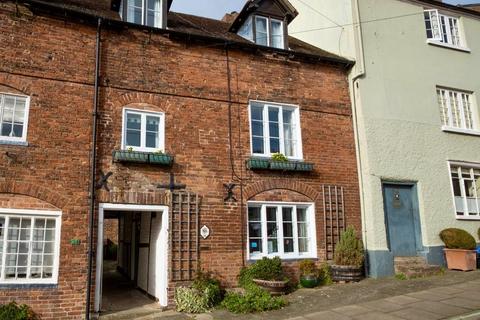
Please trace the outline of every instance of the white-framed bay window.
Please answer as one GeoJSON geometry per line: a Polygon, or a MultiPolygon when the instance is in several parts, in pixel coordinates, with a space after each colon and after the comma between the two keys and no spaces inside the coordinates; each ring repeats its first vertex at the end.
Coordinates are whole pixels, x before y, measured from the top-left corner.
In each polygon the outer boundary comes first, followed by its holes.
{"type": "Polygon", "coordinates": [[[165,151],[164,144],[165,117],[164,113],[124,108],[123,113],[122,144],[122,150],[130,149],[134,151],[151,152],[165,151]]]}
{"type": "Polygon", "coordinates": [[[61,222],[61,212],[57,211],[10,209],[6,209],[0,208],[0,284],[56,284],[58,280],[61,222]]]}
{"type": "Polygon", "coordinates": [[[165,3],[166,0],[123,0],[121,3],[120,12],[122,16],[123,20],[132,23],[158,28],[164,28],[164,21],[163,23],[164,16],[164,10],[166,10],[165,3]]]}
{"type": "Polygon", "coordinates": [[[455,209],[457,219],[480,220],[480,164],[471,164],[451,162],[450,165],[450,170],[455,209]]]}
{"type": "Polygon", "coordinates": [[[478,112],[473,93],[465,91],[455,90],[441,87],[437,87],[437,95],[439,108],[442,124],[444,130],[455,129],[453,130],[478,131],[478,112]]]}
{"type": "Polygon", "coordinates": [[[316,234],[314,204],[310,203],[265,202],[252,201],[248,203],[248,258],[252,260],[259,259],[263,257],[273,257],[277,256],[283,259],[293,259],[316,258],[316,234]]]}
{"type": "Polygon", "coordinates": [[[463,40],[461,32],[461,22],[459,17],[448,15],[438,11],[437,9],[424,10],[424,15],[427,37],[427,41],[433,43],[437,43],[461,49],[466,49],[465,41],[463,40]]]}
{"type": "Polygon", "coordinates": [[[251,139],[251,152],[253,156],[264,157],[270,157],[276,153],[281,153],[291,160],[303,160],[299,106],[257,101],[251,101],[249,108],[251,139]]]}
{"type": "Polygon", "coordinates": [[[16,95],[14,94],[0,93],[0,141],[15,142],[26,142],[28,123],[29,108],[30,98],[26,96],[16,95]]]}

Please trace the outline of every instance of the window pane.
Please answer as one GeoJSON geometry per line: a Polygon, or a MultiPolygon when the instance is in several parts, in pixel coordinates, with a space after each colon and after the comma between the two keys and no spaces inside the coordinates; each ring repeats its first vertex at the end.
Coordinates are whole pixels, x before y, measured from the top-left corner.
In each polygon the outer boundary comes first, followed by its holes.
{"type": "Polygon", "coordinates": [[[23,125],[14,124],[13,129],[11,135],[13,137],[22,137],[23,135],[23,125]]]}
{"type": "Polygon", "coordinates": [[[293,226],[291,222],[285,223],[284,221],[283,226],[283,236],[289,238],[293,237],[293,226]]]}
{"type": "Polygon", "coordinates": [[[304,252],[308,252],[309,251],[308,248],[308,239],[304,239],[306,238],[302,239],[299,239],[299,252],[304,253],[304,252]]]}
{"type": "Polygon", "coordinates": [[[146,119],[147,123],[146,126],[146,130],[148,131],[155,132],[159,132],[160,117],[151,116],[147,116],[146,119]]]}
{"type": "Polygon", "coordinates": [[[252,120],[256,120],[263,121],[263,107],[258,105],[259,104],[253,104],[252,102],[251,112],[251,116],[252,120]]]}
{"type": "Polygon", "coordinates": [[[306,222],[306,208],[297,208],[297,221],[300,222],[306,222]]]}
{"type": "Polygon", "coordinates": [[[308,232],[307,225],[306,223],[298,223],[298,237],[306,237],[308,236],[308,232]]]}
{"type": "Polygon", "coordinates": [[[262,240],[260,239],[251,239],[249,242],[250,253],[262,252],[262,240]]]}
{"type": "Polygon", "coordinates": [[[250,223],[249,226],[249,234],[250,238],[261,238],[262,234],[261,233],[261,223],[250,223]]]}
{"type": "Polygon", "coordinates": [[[268,253],[277,253],[278,251],[278,243],[277,239],[269,239],[268,242],[268,253]]]}
{"type": "Polygon", "coordinates": [[[269,120],[271,122],[277,122],[278,124],[279,118],[279,110],[278,108],[274,108],[270,107],[268,110],[269,120]]]}
{"type": "Polygon", "coordinates": [[[141,145],[141,140],[140,131],[137,131],[127,130],[126,144],[127,146],[131,146],[140,147],[141,145]]]}
{"type": "Polygon", "coordinates": [[[256,42],[257,44],[267,46],[268,44],[267,22],[266,18],[256,16],[256,42]]]}
{"type": "Polygon", "coordinates": [[[261,208],[259,207],[250,207],[249,206],[248,211],[249,217],[248,215],[249,221],[261,221],[261,208]]]}
{"type": "Polygon", "coordinates": [[[277,211],[277,207],[268,207],[266,208],[267,216],[267,221],[277,221],[277,217],[276,215],[277,211]]]}
{"type": "Polygon", "coordinates": [[[238,31],[238,35],[239,35],[242,37],[251,41],[253,41],[253,31],[252,20],[251,15],[238,31]]]}
{"type": "Polygon", "coordinates": [[[146,147],[149,148],[158,148],[159,146],[158,133],[147,132],[146,135],[146,147]]]}
{"type": "Polygon", "coordinates": [[[285,239],[284,242],[284,252],[286,253],[290,253],[294,252],[294,243],[293,239],[285,239]]]}
{"type": "Polygon", "coordinates": [[[162,10],[161,5],[161,1],[159,0],[147,0],[147,24],[148,26],[157,27],[161,27],[161,14],[162,10]]]}
{"type": "Polygon", "coordinates": [[[142,1],[144,0],[128,0],[127,13],[127,22],[135,23],[138,24],[142,24],[142,1]]]}
{"type": "Polygon", "coordinates": [[[283,25],[281,21],[272,20],[271,22],[272,34],[272,47],[283,49],[284,47],[283,35],[284,31],[283,29],[283,25]]]}
{"type": "Polygon", "coordinates": [[[273,153],[279,153],[280,151],[280,139],[276,138],[271,138],[270,141],[270,152],[273,153]]]}
{"type": "Polygon", "coordinates": [[[257,121],[252,121],[252,135],[255,136],[263,137],[263,122],[257,121]]]}
{"type": "Polygon", "coordinates": [[[270,122],[269,125],[270,138],[271,137],[279,138],[279,124],[274,122],[270,122]]]}
{"type": "Polygon", "coordinates": [[[12,124],[3,122],[2,125],[1,135],[6,137],[10,137],[12,134],[12,128],[13,128],[12,124]]]}
{"type": "Polygon", "coordinates": [[[252,149],[253,153],[264,154],[265,152],[264,144],[264,140],[265,139],[261,138],[254,137],[252,140],[252,149]]]}
{"type": "Polygon", "coordinates": [[[131,129],[140,130],[141,128],[141,115],[137,114],[127,113],[127,129],[131,129]]]}

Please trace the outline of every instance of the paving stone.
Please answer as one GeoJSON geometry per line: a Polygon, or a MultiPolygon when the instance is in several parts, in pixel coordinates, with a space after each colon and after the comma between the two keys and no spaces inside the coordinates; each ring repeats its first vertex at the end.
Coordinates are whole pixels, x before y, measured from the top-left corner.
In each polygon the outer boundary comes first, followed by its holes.
{"type": "Polygon", "coordinates": [[[294,318],[290,318],[286,320],[305,320],[308,318],[302,317],[296,317],[294,318]]]}
{"type": "Polygon", "coordinates": [[[446,286],[442,287],[434,288],[435,292],[437,292],[441,294],[447,294],[451,295],[458,294],[464,292],[464,289],[449,287],[444,287],[446,286]]]}
{"type": "Polygon", "coordinates": [[[465,308],[444,304],[440,302],[434,301],[422,301],[418,302],[408,305],[412,308],[417,308],[446,317],[465,314],[471,311],[465,308]]]}
{"type": "Polygon", "coordinates": [[[465,291],[459,294],[454,295],[453,297],[464,299],[466,299],[480,301],[480,294],[478,294],[480,291],[480,290],[476,291],[465,291]]]}
{"type": "Polygon", "coordinates": [[[403,320],[402,318],[392,315],[381,312],[370,312],[355,316],[354,315],[353,319],[364,320],[403,320]]]}
{"type": "Polygon", "coordinates": [[[371,302],[360,304],[360,305],[377,311],[386,312],[390,312],[402,309],[404,306],[385,300],[387,299],[383,299],[381,300],[371,301],[371,302]]]}
{"type": "Polygon", "coordinates": [[[480,300],[461,298],[450,298],[439,302],[447,304],[449,305],[461,307],[466,308],[473,310],[475,310],[480,309],[480,300]]]}
{"type": "Polygon", "coordinates": [[[416,308],[418,309],[411,308],[407,308],[405,309],[400,310],[390,313],[390,315],[391,315],[399,317],[403,319],[410,320],[437,320],[443,318],[443,316],[423,310],[416,308]]]}
{"type": "Polygon", "coordinates": [[[396,296],[384,299],[384,300],[400,305],[406,305],[412,303],[422,301],[419,299],[415,298],[404,295],[399,295],[401,296],[396,296]]]}
{"type": "Polygon", "coordinates": [[[433,301],[438,301],[447,299],[451,297],[451,295],[438,293],[432,290],[428,290],[424,291],[421,291],[407,294],[406,296],[407,296],[415,298],[422,300],[433,301]]]}
{"type": "Polygon", "coordinates": [[[325,311],[321,312],[318,312],[306,315],[305,318],[309,320],[348,320],[352,319],[348,316],[338,313],[331,311],[325,311]]]}
{"type": "Polygon", "coordinates": [[[349,316],[355,316],[369,312],[373,311],[372,310],[368,308],[362,306],[356,305],[348,305],[350,306],[345,306],[333,309],[332,310],[332,311],[343,314],[349,316]]]}

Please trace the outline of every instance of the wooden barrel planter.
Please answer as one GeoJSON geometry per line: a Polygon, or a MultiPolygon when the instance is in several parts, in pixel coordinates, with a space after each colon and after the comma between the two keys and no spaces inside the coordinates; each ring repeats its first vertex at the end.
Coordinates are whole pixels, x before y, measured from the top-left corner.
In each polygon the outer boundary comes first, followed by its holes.
{"type": "Polygon", "coordinates": [[[287,283],[288,285],[288,280],[282,281],[270,281],[257,279],[253,279],[253,282],[263,289],[267,291],[273,296],[278,296],[283,295],[286,293],[287,283]]]}
{"type": "Polygon", "coordinates": [[[361,281],[364,277],[364,272],[363,267],[350,266],[332,265],[331,267],[332,279],[333,281],[338,282],[357,282],[361,281]]]}

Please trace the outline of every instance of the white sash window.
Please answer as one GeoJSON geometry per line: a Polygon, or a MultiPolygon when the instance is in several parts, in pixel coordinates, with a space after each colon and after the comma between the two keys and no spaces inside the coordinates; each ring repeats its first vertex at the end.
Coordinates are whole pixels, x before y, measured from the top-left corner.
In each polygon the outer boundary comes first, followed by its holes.
{"type": "Polygon", "coordinates": [[[437,9],[424,10],[425,25],[426,27],[427,39],[431,41],[438,42],[452,46],[457,47],[464,47],[460,33],[460,23],[459,18],[439,13],[437,9]]]}
{"type": "Polygon", "coordinates": [[[474,167],[463,165],[459,165],[451,164],[451,176],[455,207],[456,215],[457,219],[469,219],[480,220],[480,167],[474,167]]]}
{"type": "Polygon", "coordinates": [[[451,128],[455,129],[472,130],[478,130],[478,119],[476,107],[474,102],[474,98],[472,94],[464,91],[453,90],[444,88],[437,88],[437,95],[439,108],[442,124],[445,129],[451,128]]]}

